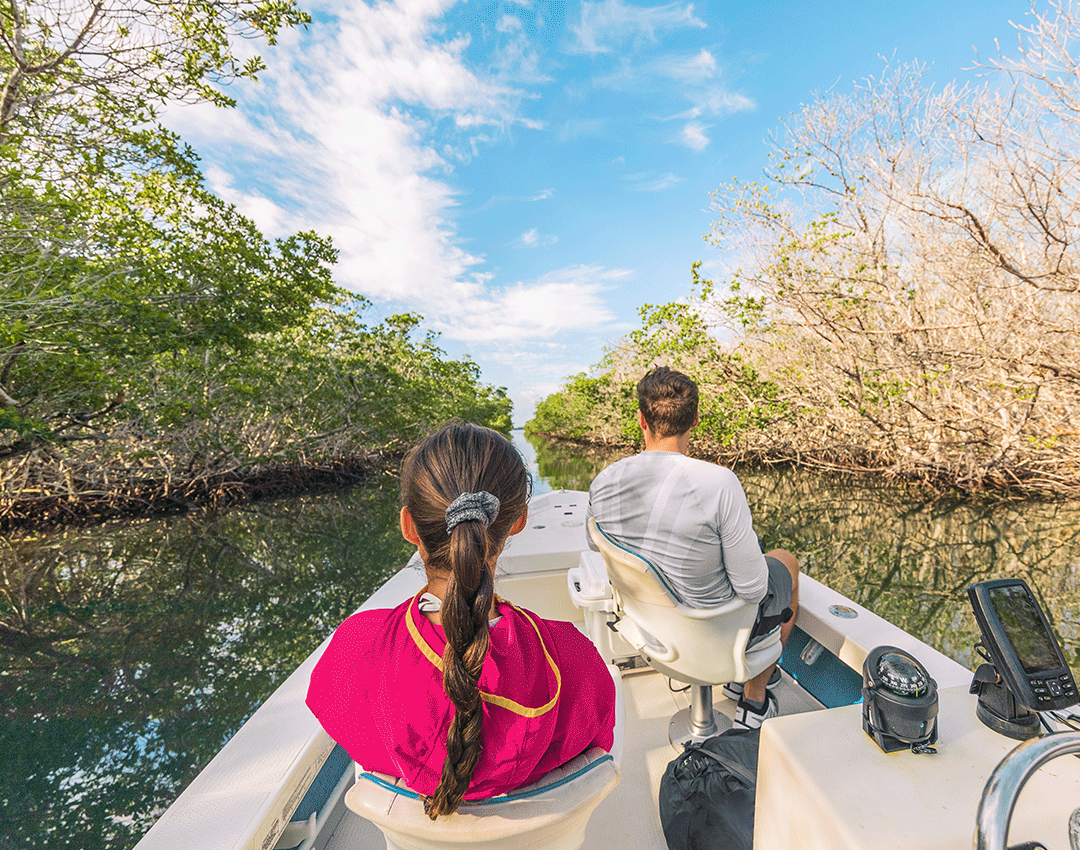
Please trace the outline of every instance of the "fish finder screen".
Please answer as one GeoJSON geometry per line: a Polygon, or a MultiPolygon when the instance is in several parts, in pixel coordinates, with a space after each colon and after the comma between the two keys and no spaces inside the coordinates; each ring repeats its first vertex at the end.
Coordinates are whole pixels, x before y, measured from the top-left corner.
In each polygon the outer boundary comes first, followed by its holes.
{"type": "Polygon", "coordinates": [[[1022,586],[1005,586],[991,589],[989,593],[993,607],[1026,673],[1036,673],[1058,669],[1060,665],[1056,648],[1041,619],[1032,600],[1022,586]]]}

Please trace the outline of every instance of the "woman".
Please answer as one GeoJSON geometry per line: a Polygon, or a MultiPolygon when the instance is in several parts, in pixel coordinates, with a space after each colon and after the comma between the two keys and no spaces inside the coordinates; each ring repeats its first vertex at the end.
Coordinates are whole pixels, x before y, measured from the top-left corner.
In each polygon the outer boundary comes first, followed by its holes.
{"type": "Polygon", "coordinates": [[[429,580],[423,591],[394,609],[362,611],[341,624],[313,672],[306,702],[328,732],[366,770],[398,776],[425,798],[425,810],[432,819],[455,811],[464,799],[488,798],[530,783],[594,745],[610,750],[614,723],[614,685],[594,646],[572,624],[544,620],[493,595],[494,564],[508,537],[525,528],[531,481],[520,456],[511,443],[491,429],[453,422],[420,443],[403,462],[401,528],[404,538],[417,546],[429,580]]]}

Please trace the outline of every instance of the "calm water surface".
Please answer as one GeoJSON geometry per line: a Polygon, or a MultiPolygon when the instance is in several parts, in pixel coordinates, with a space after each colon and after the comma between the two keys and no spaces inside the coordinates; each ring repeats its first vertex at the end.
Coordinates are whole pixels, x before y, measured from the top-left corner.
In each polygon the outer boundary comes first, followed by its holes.
{"type": "MultiPolygon", "coordinates": [[[[347,492],[260,503],[234,511],[0,541],[0,848],[129,848],[283,678],[409,556],[397,530],[396,480],[388,476],[347,492]]],[[[1080,669],[1080,503],[981,504],[941,499],[868,480],[853,481],[786,471],[741,472],[758,530],[768,546],[783,546],[800,555],[805,571],[970,666],[975,627],[963,592],[970,583],[990,577],[1021,576],[1032,585],[1054,622],[1075,671],[1080,669]]],[[[618,456],[564,446],[528,445],[517,431],[515,436],[538,476],[536,491],[586,488],[594,475],[618,456]]]]}

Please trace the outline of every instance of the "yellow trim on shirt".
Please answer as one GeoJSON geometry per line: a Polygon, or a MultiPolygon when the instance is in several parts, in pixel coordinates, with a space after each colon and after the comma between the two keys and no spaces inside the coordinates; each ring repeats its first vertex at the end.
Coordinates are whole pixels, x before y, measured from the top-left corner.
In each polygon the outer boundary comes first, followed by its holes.
{"type": "MultiPolygon", "coordinates": [[[[556,704],[561,692],[561,673],[547,649],[536,623],[530,613],[499,598],[498,602],[505,602],[516,611],[524,616],[536,632],[546,659],[556,679],[556,693],[546,704],[535,708],[522,705],[512,699],[480,690],[481,700],[506,709],[524,717],[539,717],[551,710],[556,704]]],[[[443,668],[442,658],[436,653],[422,636],[412,616],[413,603],[409,604],[405,613],[406,624],[409,632],[421,653],[441,672],[443,668]]],[[[423,592],[422,590],[413,601],[414,603],[423,592]]]]}

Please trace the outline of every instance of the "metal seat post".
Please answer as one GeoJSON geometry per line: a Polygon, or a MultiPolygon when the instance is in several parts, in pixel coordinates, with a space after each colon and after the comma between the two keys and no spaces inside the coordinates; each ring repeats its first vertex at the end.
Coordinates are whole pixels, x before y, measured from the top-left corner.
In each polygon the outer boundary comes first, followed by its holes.
{"type": "Polygon", "coordinates": [[[709,737],[716,734],[718,730],[716,725],[712,701],[712,685],[701,685],[691,687],[691,734],[696,737],[709,737]]]}

